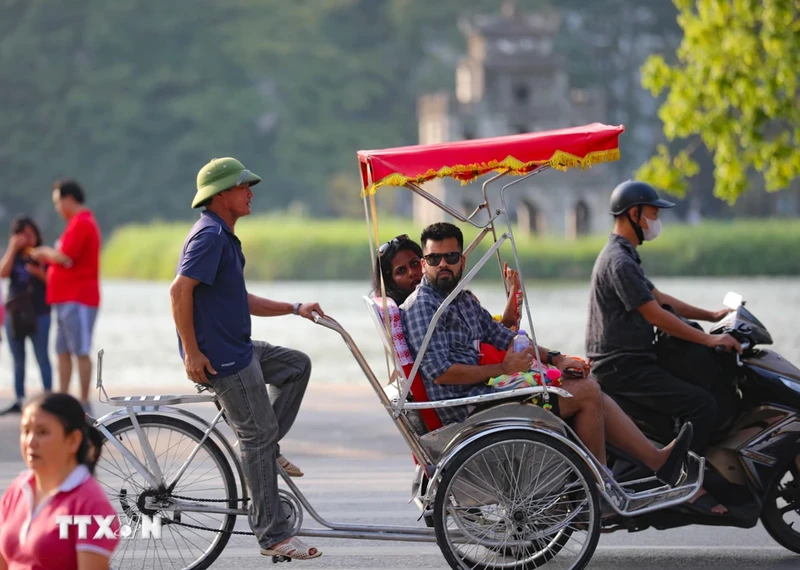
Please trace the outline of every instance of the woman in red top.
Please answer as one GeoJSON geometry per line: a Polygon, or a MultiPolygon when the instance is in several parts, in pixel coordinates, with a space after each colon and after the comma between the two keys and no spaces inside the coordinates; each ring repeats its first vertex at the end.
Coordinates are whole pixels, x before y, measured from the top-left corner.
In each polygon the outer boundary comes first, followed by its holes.
{"type": "Polygon", "coordinates": [[[119,525],[115,511],[100,485],[91,475],[101,450],[93,442],[98,441],[96,430],[86,423],[83,409],[78,400],[65,393],[50,393],[34,399],[23,408],[20,435],[20,445],[23,458],[30,469],[15,479],[0,499],[0,570],[108,570],[110,558],[118,543],[119,525]],[[70,522],[70,517],[87,517],[85,523],[70,522]]]}

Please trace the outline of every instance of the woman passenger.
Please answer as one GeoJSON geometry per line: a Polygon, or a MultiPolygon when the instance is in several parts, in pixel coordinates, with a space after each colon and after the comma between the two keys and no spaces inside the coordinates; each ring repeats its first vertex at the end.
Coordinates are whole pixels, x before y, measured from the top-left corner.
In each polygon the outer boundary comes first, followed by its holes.
{"type": "Polygon", "coordinates": [[[421,247],[406,234],[402,234],[385,243],[380,246],[373,277],[373,296],[381,297],[381,278],[383,280],[386,296],[394,301],[399,307],[420,283],[423,275],[421,263],[422,253],[421,247]]]}
{"type": "Polygon", "coordinates": [[[0,570],[109,570],[109,560],[118,543],[119,523],[115,511],[101,486],[93,477],[93,471],[100,454],[98,431],[86,423],[83,407],[77,399],[66,393],[42,394],[25,405],[22,412],[20,431],[20,445],[23,458],[29,468],[14,480],[0,499],[0,570]],[[91,522],[83,535],[77,524],[58,523],[57,517],[76,516],[91,516],[91,522]],[[113,516],[113,521],[103,533],[96,518],[113,516]]]}

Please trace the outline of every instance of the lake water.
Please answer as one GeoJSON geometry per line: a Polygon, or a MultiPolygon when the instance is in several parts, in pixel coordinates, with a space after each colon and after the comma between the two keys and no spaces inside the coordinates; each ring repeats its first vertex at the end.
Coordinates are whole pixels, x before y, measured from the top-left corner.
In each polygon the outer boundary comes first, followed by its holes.
{"type": "MultiPolygon", "coordinates": [[[[107,388],[112,395],[135,392],[167,393],[184,386],[191,391],[177,353],[176,337],[169,307],[168,282],[105,281],[102,287],[103,302],[95,330],[94,350],[105,349],[104,375],[107,388]]],[[[654,280],[659,289],[690,303],[707,308],[719,308],[726,291],[733,290],[743,295],[750,309],[769,329],[775,341],[774,349],[796,364],[800,363],[800,278],[742,278],[712,279],[661,278],[654,280]]],[[[338,320],[351,335],[380,378],[386,377],[382,347],[362,298],[369,288],[367,282],[281,282],[277,283],[249,283],[249,290],[256,294],[283,301],[318,301],[326,312],[338,320]]],[[[253,337],[304,351],[311,357],[313,364],[312,382],[365,383],[365,378],[337,333],[295,316],[253,319],[253,337]]],[[[528,285],[537,337],[542,345],[569,353],[582,355],[587,314],[588,282],[572,283],[536,283],[528,285]]],[[[495,286],[475,283],[471,288],[492,314],[501,313],[504,306],[504,294],[499,283],[495,286]]],[[[4,340],[0,349],[0,392],[8,395],[13,385],[11,360],[7,344],[4,340]]],[[[26,382],[30,394],[40,388],[39,374],[30,347],[26,382]]]]}

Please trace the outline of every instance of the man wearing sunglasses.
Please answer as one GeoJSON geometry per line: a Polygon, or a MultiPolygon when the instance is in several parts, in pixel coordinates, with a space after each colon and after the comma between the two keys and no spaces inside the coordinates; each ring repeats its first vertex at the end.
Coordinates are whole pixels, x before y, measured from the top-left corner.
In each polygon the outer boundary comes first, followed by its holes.
{"type": "MultiPolygon", "coordinates": [[[[437,323],[420,366],[420,372],[430,400],[443,400],[467,397],[490,393],[493,389],[486,385],[486,381],[497,376],[530,370],[535,356],[532,347],[516,353],[512,347],[515,332],[494,320],[473,296],[462,291],[452,302],[437,323]],[[507,351],[501,363],[480,365],[477,347],[481,341],[507,351]]],[[[573,418],[573,426],[578,436],[599,461],[606,464],[605,438],[652,468],[663,482],[673,486],[677,481],[691,440],[692,427],[688,424],[679,437],[662,450],[657,449],[611,399],[602,394],[597,383],[589,377],[586,363],[540,346],[537,359],[580,377],[563,380],[563,386],[573,397],[560,400],[552,395],[553,411],[563,418],[573,418]]],[[[465,267],[462,231],[453,224],[440,222],[425,228],[421,235],[424,276],[419,286],[401,306],[403,330],[412,355],[416,357],[435,313],[460,281],[465,267]]],[[[464,421],[472,411],[467,405],[436,410],[443,424],[464,421]]]]}

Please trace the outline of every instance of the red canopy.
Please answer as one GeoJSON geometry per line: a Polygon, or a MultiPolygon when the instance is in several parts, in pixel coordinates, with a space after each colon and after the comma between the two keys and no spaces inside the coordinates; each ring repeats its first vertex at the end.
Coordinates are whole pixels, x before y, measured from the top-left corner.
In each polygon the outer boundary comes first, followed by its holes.
{"type": "Polygon", "coordinates": [[[545,165],[562,170],[573,167],[585,168],[596,163],[619,160],[618,136],[624,131],[624,126],[610,126],[598,123],[584,126],[550,131],[448,143],[410,146],[379,150],[358,151],[363,187],[368,193],[374,193],[378,187],[389,185],[402,186],[409,182],[420,184],[434,178],[448,176],[465,182],[492,171],[507,172],[513,174],[525,174],[545,165]]]}

